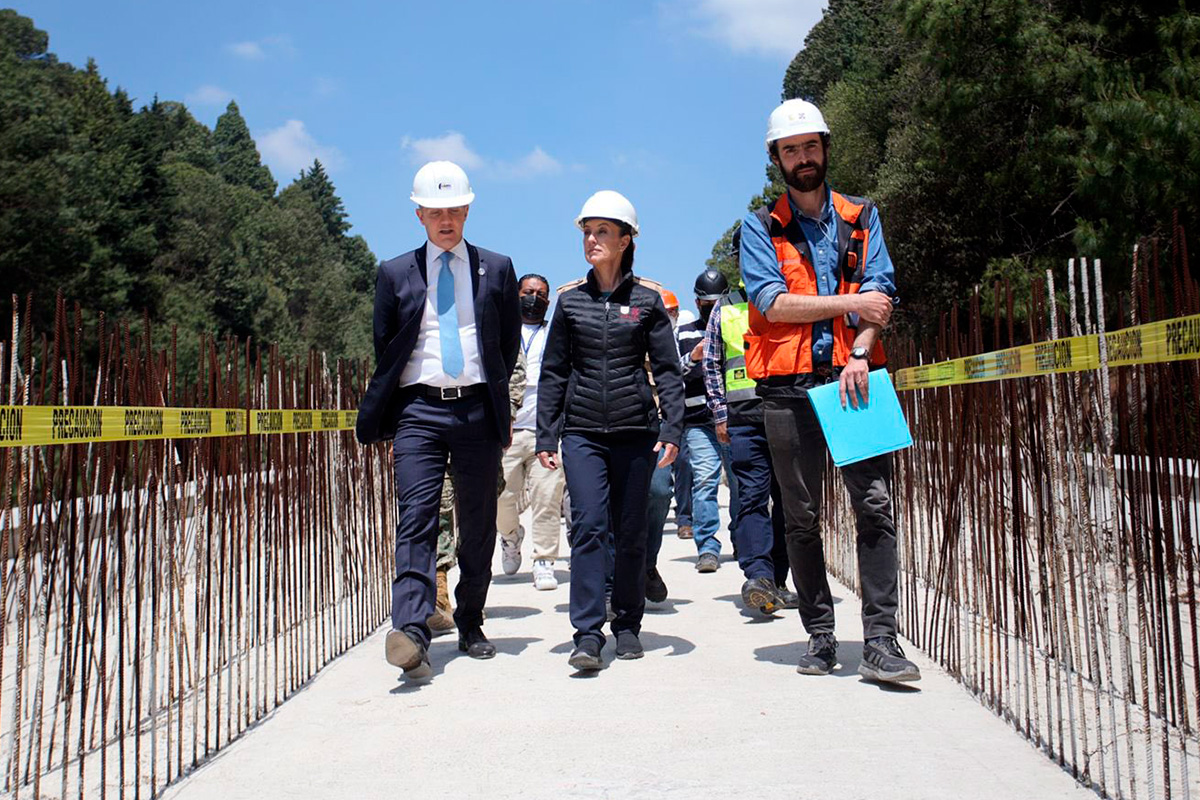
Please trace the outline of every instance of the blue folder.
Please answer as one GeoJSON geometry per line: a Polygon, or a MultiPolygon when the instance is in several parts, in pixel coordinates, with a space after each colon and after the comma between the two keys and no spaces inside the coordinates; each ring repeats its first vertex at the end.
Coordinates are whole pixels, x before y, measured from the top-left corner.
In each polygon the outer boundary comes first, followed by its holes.
{"type": "Polygon", "coordinates": [[[835,465],[839,467],[910,446],[914,443],[888,371],[880,369],[869,372],[869,402],[865,405],[860,401],[857,410],[848,403],[843,409],[839,396],[839,384],[834,382],[809,390],[808,394],[820,423],[835,465]]]}

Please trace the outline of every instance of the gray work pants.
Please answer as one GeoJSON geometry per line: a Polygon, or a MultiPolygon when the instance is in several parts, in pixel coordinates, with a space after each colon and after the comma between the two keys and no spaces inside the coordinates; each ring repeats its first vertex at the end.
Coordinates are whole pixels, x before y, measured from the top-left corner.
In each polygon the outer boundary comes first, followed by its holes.
{"type": "MultiPolygon", "coordinates": [[[[834,606],[826,572],[820,522],[822,480],[827,458],[827,447],[822,430],[807,396],[765,399],[764,422],[775,472],[782,491],[788,557],[799,597],[799,614],[809,635],[834,632],[834,606]]],[[[898,573],[895,526],[890,496],[893,468],[891,453],[844,466],[841,471],[857,521],[857,553],[862,595],[862,619],[865,639],[895,635],[898,600],[898,573]]]]}

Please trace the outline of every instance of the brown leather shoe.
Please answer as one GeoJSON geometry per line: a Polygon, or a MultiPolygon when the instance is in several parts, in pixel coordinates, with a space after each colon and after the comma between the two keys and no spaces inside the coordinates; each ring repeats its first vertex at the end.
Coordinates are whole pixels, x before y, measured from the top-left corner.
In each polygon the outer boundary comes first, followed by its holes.
{"type": "Polygon", "coordinates": [[[387,635],[385,641],[385,652],[388,663],[404,670],[404,677],[410,679],[425,679],[433,674],[426,647],[403,630],[392,630],[387,635]]]}
{"type": "Polygon", "coordinates": [[[679,526],[677,529],[678,538],[683,539],[692,539],[694,538],[692,526],[679,526]]]}
{"type": "Polygon", "coordinates": [[[433,636],[438,636],[451,632],[456,628],[453,618],[453,608],[450,602],[448,586],[448,571],[443,568],[437,570],[437,592],[435,612],[426,620],[433,636]]]}

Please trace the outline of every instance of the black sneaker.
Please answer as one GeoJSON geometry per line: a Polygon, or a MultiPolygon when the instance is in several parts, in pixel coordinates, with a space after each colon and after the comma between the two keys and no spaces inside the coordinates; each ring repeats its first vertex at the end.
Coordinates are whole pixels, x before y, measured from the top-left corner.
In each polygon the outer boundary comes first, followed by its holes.
{"type": "Polygon", "coordinates": [[[665,601],[668,595],[668,589],[659,572],[656,567],[652,567],[646,572],[645,595],[646,600],[657,603],[665,601]]]}
{"type": "Polygon", "coordinates": [[[798,594],[788,589],[785,585],[777,584],[777,593],[782,604],[779,608],[787,610],[794,610],[798,608],[798,594]]]}
{"type": "Polygon", "coordinates": [[[908,682],[920,680],[920,670],[915,664],[904,657],[904,653],[894,636],[873,637],[864,643],[863,656],[858,671],[860,675],[869,680],[892,682],[908,682]]]}
{"type": "Polygon", "coordinates": [[[741,589],[741,596],[744,607],[748,609],[756,609],[765,615],[771,615],[783,606],[775,582],[768,578],[755,578],[745,581],[741,589]]]}
{"type": "Polygon", "coordinates": [[[580,671],[595,671],[603,668],[603,661],[600,654],[601,650],[601,644],[590,636],[581,641],[570,655],[568,663],[573,668],[580,671]]]}
{"type": "Polygon", "coordinates": [[[621,631],[616,634],[616,658],[623,660],[629,660],[642,658],[644,654],[644,649],[636,633],[632,631],[621,631]]]}
{"type": "Polygon", "coordinates": [[[811,637],[808,644],[807,652],[801,655],[798,662],[797,672],[801,674],[816,675],[828,675],[837,667],[837,641],[832,633],[818,633],[811,637]]]}
{"type": "Polygon", "coordinates": [[[720,565],[717,554],[705,552],[699,555],[695,569],[701,573],[712,573],[717,571],[720,565]]]}

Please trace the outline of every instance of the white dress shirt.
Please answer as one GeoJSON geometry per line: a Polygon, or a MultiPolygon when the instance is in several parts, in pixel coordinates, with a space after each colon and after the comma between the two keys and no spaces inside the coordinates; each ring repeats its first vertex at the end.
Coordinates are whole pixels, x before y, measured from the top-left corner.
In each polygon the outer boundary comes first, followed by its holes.
{"type": "Polygon", "coordinates": [[[438,286],[443,268],[441,260],[442,249],[428,241],[426,247],[427,290],[422,322],[412,354],[398,381],[401,386],[420,384],[442,387],[471,385],[484,382],[484,374],[478,347],[472,277],[465,241],[461,241],[449,251],[452,255],[449,266],[455,282],[455,301],[464,367],[459,376],[453,377],[442,371],[441,346],[437,305],[438,286]]]}
{"type": "Polygon", "coordinates": [[[522,347],[526,360],[526,386],[521,407],[517,411],[513,424],[515,430],[536,430],[536,409],[537,391],[541,365],[549,326],[545,322],[537,324],[523,323],[521,333],[522,347]]]}

